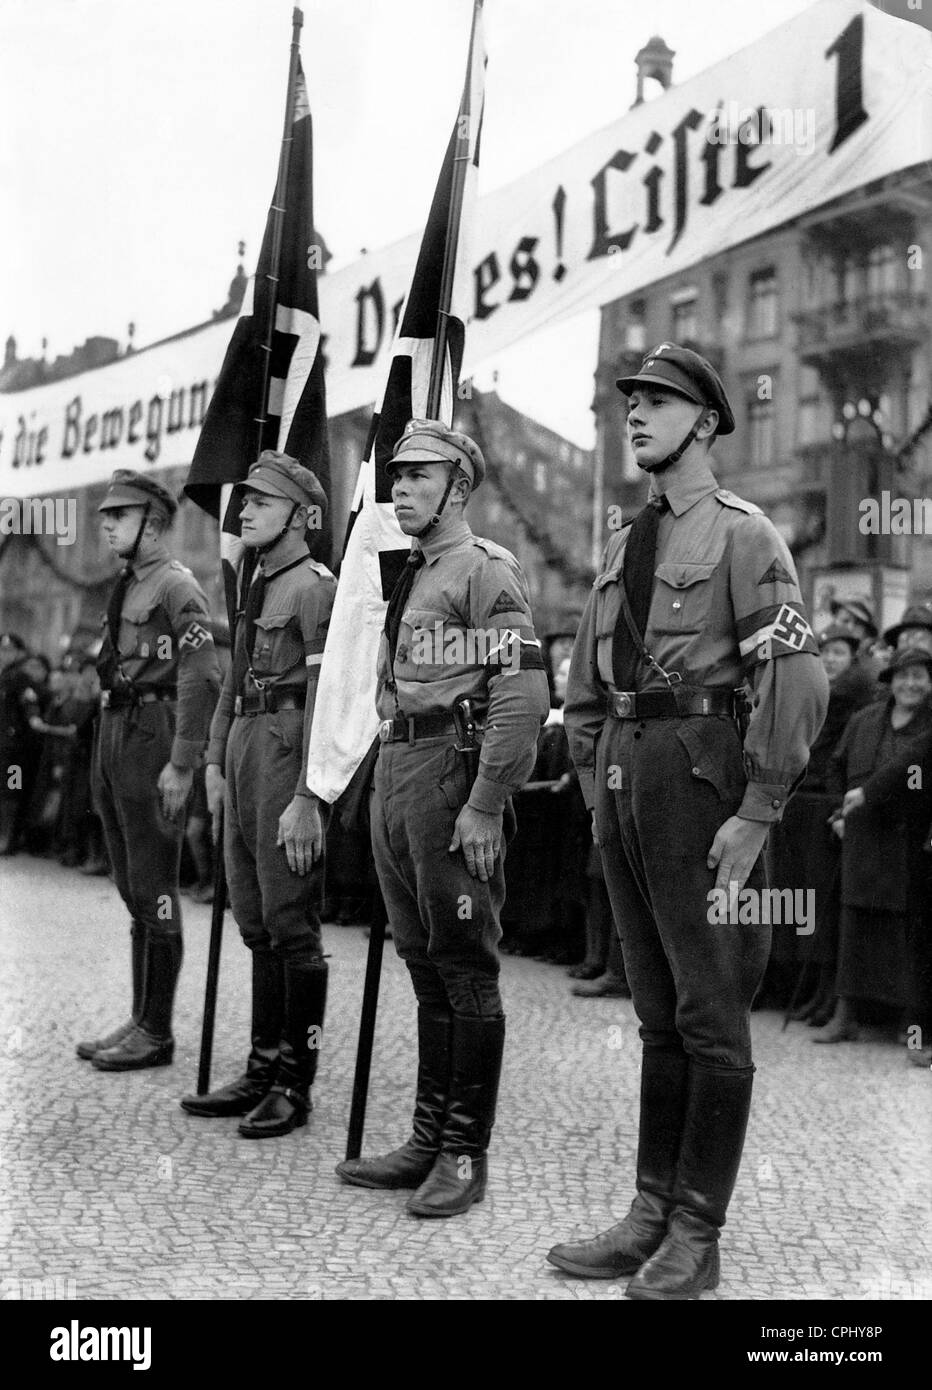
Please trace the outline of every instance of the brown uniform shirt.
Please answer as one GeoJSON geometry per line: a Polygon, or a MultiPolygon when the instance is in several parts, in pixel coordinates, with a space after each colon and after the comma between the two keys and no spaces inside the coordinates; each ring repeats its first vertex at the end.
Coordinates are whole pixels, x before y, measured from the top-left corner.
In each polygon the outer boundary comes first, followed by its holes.
{"type": "MultiPolygon", "coordinates": [[[[753,694],[753,708],[743,748],[748,784],[738,815],[756,821],[778,821],[794,784],[807,765],[809,749],[824,721],[828,699],[828,683],[802,600],[793,560],[783,539],[760,509],[720,487],[706,466],[672,482],[666,493],[671,509],[660,516],[653,595],[643,642],[665,672],[677,672],[688,685],[734,688],[746,680],[753,694]]],[[[619,588],[628,530],[627,526],[610,540],[582,618],[573,653],[565,709],[565,728],[587,806],[594,806],[595,742],[606,718],[606,694],[612,686],[612,642],[620,610],[619,588]]],[[[667,688],[661,674],[642,660],[637,683],[638,691],[667,688]]]]}
{"type": "Polygon", "coordinates": [[[470,697],[476,719],[485,726],[477,777],[468,801],[474,809],[499,815],[508,797],[526,781],[535,762],[537,734],[549,710],[549,691],[539,644],[534,632],[526,582],[518,562],[508,550],[475,535],[464,518],[438,534],[413,542],[425,555],[425,564],[417,571],[401,623],[393,670],[389,670],[387,640],[383,632],[379,649],[376,703],[380,719],[452,712],[456,699],[470,697]]]}
{"type": "MultiPolygon", "coordinates": [[[[135,561],[122,606],[119,639],[119,667],[139,690],[174,689],[177,695],[176,730],[171,749],[171,762],[181,768],[194,768],[200,764],[220,684],[220,668],[209,624],[209,609],[205,595],[191,571],[172,557],[161,543],[147,559],[135,561]]],[[[105,621],[102,657],[110,651],[110,640],[105,621]]]]}
{"type": "MultiPolygon", "coordinates": [[[[261,615],[257,618],[255,640],[243,691],[234,690],[234,678],[245,643],[245,622],[237,623],[233,664],[226,676],[211,727],[206,762],[224,766],[227,740],[234,715],[234,699],[239,694],[255,694],[260,687],[252,677],[258,678],[263,688],[281,687],[290,690],[307,687],[304,721],[303,753],[296,784],[296,794],[307,795],[305,772],[319,673],[337,582],[327,567],[309,557],[294,568],[269,568],[261,615]]],[[[262,560],[254,577],[261,573],[262,560]]]]}

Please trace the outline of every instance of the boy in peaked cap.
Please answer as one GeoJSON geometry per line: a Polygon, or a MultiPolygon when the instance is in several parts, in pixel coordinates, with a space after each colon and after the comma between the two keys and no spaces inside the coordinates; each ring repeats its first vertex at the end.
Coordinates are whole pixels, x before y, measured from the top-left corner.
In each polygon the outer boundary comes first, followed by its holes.
{"type": "Polygon", "coordinates": [[[715,892],[763,886],[762,852],[770,825],[779,819],[826,712],[827,683],[787,546],[761,510],[717,485],[708,452],[715,437],[733,432],[735,422],[721,379],[705,357],[668,341],[647,355],[639,372],[616,382],[627,399],[627,434],[638,466],[651,479],[647,507],[609,541],[575,643],[565,706],[565,726],[601,857],[642,1040],[641,1098],[635,1200],[622,1222],[594,1239],[557,1244],[547,1257],[556,1267],[579,1277],[629,1277],[628,1297],[655,1300],[690,1299],[718,1283],[718,1239],[741,1159],[754,1075],[748,1014],[769,956],[770,926],[751,927],[712,915],[715,892]],[[743,680],[753,688],[753,708],[746,726],[743,720],[743,680]]]}
{"type": "Polygon", "coordinates": [[[191,572],[171,557],[163,540],[178,507],[172,495],[155,479],[130,470],[116,470],[99,509],[104,537],[124,566],[109,599],[98,669],[101,677],[101,716],[93,767],[94,794],[117,886],[131,917],[132,1012],[129,1021],[102,1038],[80,1042],[76,1051],[99,1071],[121,1071],[169,1064],[173,1059],[172,1008],[182,957],[182,930],[178,876],[186,806],[196,767],[200,764],[221,677],[210,628],[207,599],[191,572]]]}
{"type": "Polygon", "coordinates": [[[249,590],[243,597],[233,640],[233,660],[214,716],[206,758],[207,800],[216,822],[221,804],[224,809],[224,852],[232,911],[252,958],[252,1044],[243,1076],[207,1095],[185,1095],[180,1104],[190,1114],[209,1118],[240,1116],[240,1135],[254,1139],[281,1136],[306,1123],[320,1050],[327,984],[319,915],[325,832],[318,802],[306,786],[305,773],[319,671],[335,592],[335,581],[330,571],[307,554],[306,531],[321,526],[328,500],[316,476],[288,455],[265,450],[239,485],[241,538],[260,557],[249,590]]]}
{"type": "Polygon", "coordinates": [[[376,705],[381,722],[371,815],[373,855],[397,952],[407,966],[418,1005],[418,1070],[412,1136],[389,1154],[343,1161],[336,1171],[350,1185],[381,1189],[414,1189],[406,1209],[419,1218],[447,1218],[464,1213],[486,1195],[487,1163],[505,1041],[505,1020],[499,986],[499,916],[504,896],[504,856],[515,825],[510,795],[526,781],[534,765],[538,730],[549,709],[548,686],[533,625],[524,575],[511,552],[472,533],[463,510],[486,473],[483,455],[474,440],[436,420],[411,420],[385,466],[392,477],[392,499],[401,530],[414,541],[411,553],[390,599],[378,657],[376,705]],[[481,633],[488,639],[481,651],[473,639],[481,633]]]}

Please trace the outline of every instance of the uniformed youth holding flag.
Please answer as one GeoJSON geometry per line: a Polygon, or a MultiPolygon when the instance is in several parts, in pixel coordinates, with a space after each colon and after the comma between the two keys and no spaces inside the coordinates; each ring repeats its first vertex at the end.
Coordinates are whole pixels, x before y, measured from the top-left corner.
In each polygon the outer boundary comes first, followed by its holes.
{"type": "Polygon", "coordinates": [[[173,496],[154,479],[130,470],[116,470],[100,507],[103,535],[125,565],[110,597],[99,662],[102,707],[93,763],[93,787],[116,885],[131,915],[132,1010],[130,1020],[103,1038],[78,1044],[77,1053],[102,1071],[123,1071],[172,1063],[174,1046],[171,1027],[174,994],[183,956],[178,876],[186,807],[196,767],[200,765],[220,682],[220,669],[210,630],[207,600],[191,571],[170,556],[163,539],[178,508],[173,496]]]}
{"type": "Polygon", "coordinates": [[[336,1170],[348,1183],[371,1188],[416,1188],[406,1209],[420,1217],[449,1217],[465,1211],[486,1193],[486,1154],[493,1125],[506,1026],[498,987],[505,844],[515,830],[511,798],[534,767],[537,733],[549,710],[548,686],[521,569],[509,551],[473,534],[462,511],[485,474],[484,458],[475,442],[438,421],[411,421],[388,462],[394,509],[401,528],[415,543],[389,604],[378,660],[377,707],[382,723],[370,823],[375,864],[397,950],[408,967],[418,1004],[418,1078],[412,1137],[398,1149],[379,1158],[343,1161],[336,1170]],[[470,768],[468,726],[453,717],[462,699],[469,699],[481,746],[470,768]]]}
{"type": "Polygon", "coordinates": [[[769,957],[770,927],[720,922],[712,890],[762,886],[762,852],[770,825],[779,820],[826,714],[827,685],[788,548],[760,509],[717,486],[708,452],[716,436],[733,432],[734,420],[719,376],[704,357],[666,342],[649,354],[638,373],[616,383],[628,400],[627,431],[637,465],[652,478],[647,507],[608,544],[574,647],[565,708],[565,727],[601,854],[643,1046],[636,1196],[625,1220],[593,1240],[555,1246],[547,1258],[563,1271],[586,1277],[632,1276],[627,1296],[642,1299],[688,1299],[719,1282],[718,1238],[740,1164],[753,1084],[749,1010],[769,957]],[[754,695],[744,738],[735,717],[734,691],[745,677],[754,695]]]}
{"type": "Polygon", "coordinates": [[[207,1117],[244,1116],[238,1133],[253,1139],[281,1136],[306,1123],[320,1050],[327,984],[319,915],[325,835],[318,800],[306,787],[305,772],[318,677],[335,591],[335,579],[327,568],[309,557],[305,537],[309,525],[319,527],[327,508],[326,494],[314,474],[287,455],[265,450],[234,490],[241,495],[241,537],[260,557],[236,627],[233,658],[212,723],[206,759],[207,797],[214,819],[224,804],[224,853],[232,911],[252,958],[252,1044],[245,1075],[208,1095],[185,1095],[180,1104],[190,1114],[207,1117]]]}

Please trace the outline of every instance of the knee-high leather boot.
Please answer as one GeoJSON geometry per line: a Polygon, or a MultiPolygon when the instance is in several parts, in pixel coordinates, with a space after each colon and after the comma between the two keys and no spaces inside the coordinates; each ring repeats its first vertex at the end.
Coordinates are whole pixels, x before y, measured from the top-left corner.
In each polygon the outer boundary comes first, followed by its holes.
{"type": "Polygon", "coordinates": [[[95,1069],[105,1071],[122,1071],[168,1065],[173,1061],[174,1042],[172,1034],[172,1017],[175,992],[183,956],[183,944],[180,934],[156,936],[147,932],[144,1002],[142,1018],[137,1026],[113,1047],[96,1053],[91,1061],[95,1069]]]}
{"type": "Polygon", "coordinates": [[[450,1074],[453,1021],[452,1012],[421,1005],[418,1010],[418,1065],[416,1097],[411,1137],[396,1150],[376,1158],[345,1160],[336,1166],[336,1174],[352,1185],[381,1189],[418,1188],[430,1172],[439,1150],[446,1113],[450,1074]]]}
{"type": "Polygon", "coordinates": [[[549,1262],[567,1273],[590,1278],[611,1278],[634,1273],[658,1249],[666,1233],[668,1216],[673,1206],[677,1164],[687,1102],[688,1058],[680,1047],[644,1047],[642,1062],[639,1133],[637,1160],[637,1193],[625,1220],[590,1240],[557,1245],[546,1255],[549,1262]]]}
{"type": "Polygon", "coordinates": [[[663,1242],[630,1282],[626,1291],[628,1298],[647,1300],[686,1300],[717,1286],[719,1279],[719,1235],[739,1170],[750,1108],[754,1067],[741,1070],[705,1067],[690,1058],[688,1101],[674,1189],[674,1205],[663,1242]]]}
{"type": "Polygon", "coordinates": [[[262,1099],[277,1079],[284,1010],[284,978],[281,957],[273,947],[252,947],[252,1013],[251,1046],[245,1073],[227,1085],[205,1095],[187,1094],[179,1104],[188,1113],[209,1118],[247,1115],[262,1099]]]}
{"type": "Polygon", "coordinates": [[[487,1153],[494,1121],[505,1039],[505,1018],[453,1015],[451,1071],[446,1116],[440,1141],[440,1149],[429,1174],[408,1202],[407,1211],[422,1217],[449,1217],[465,1212],[474,1203],[484,1199],[487,1177],[487,1153]]]}
{"type": "Polygon", "coordinates": [[[326,1002],[328,969],[326,962],[313,963],[299,962],[285,958],[283,962],[284,994],[284,1014],[279,1049],[278,1073],[276,1080],[256,1106],[241,1121],[237,1131],[244,1137],[254,1139],[281,1136],[305,1124],[312,1105],[309,1093],[317,1072],[326,1002]]]}
{"type": "Polygon", "coordinates": [[[76,1047],[76,1053],[81,1059],[90,1060],[98,1053],[114,1046],[123,1040],[141,1021],[143,1009],[146,965],[146,927],[141,923],[133,921],[130,928],[131,946],[132,1007],[130,1020],[99,1039],[79,1042],[76,1047]]]}

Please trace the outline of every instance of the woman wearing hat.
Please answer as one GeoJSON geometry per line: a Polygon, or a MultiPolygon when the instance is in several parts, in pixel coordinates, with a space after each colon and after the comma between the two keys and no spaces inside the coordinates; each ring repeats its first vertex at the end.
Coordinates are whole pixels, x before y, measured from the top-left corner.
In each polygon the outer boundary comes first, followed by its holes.
{"type": "Polygon", "coordinates": [[[829,762],[853,714],[874,700],[879,688],[857,659],[861,639],[849,628],[834,624],[819,635],[820,656],[829,681],[829,700],[826,720],[811,749],[805,778],[770,837],[770,882],[814,891],[817,910],[815,929],[810,936],[797,935],[793,924],[774,925],[771,961],[764,989],[783,989],[776,1002],[783,1008],[788,998],[787,967],[800,971],[794,997],[805,1000],[791,1017],[823,1026],[831,1017],[835,1001],[835,981],[838,935],[840,844],[827,823],[837,800],[825,784],[829,762]]]}
{"type": "MultiPolygon", "coordinates": [[[[848,803],[852,810],[833,821],[842,838],[841,916],[836,1009],[827,1027],[813,1038],[818,1043],[832,1043],[857,1039],[859,1002],[870,1001],[901,1009],[911,1000],[908,941],[918,931],[922,905],[920,849],[925,828],[923,801],[890,790],[890,795],[871,806],[848,803]]],[[[918,737],[932,733],[932,654],[917,648],[900,652],[879,679],[891,689],[890,699],[864,708],[853,716],[828,767],[828,786],[837,796],[859,786],[888,764],[899,763],[918,737]]]]}

